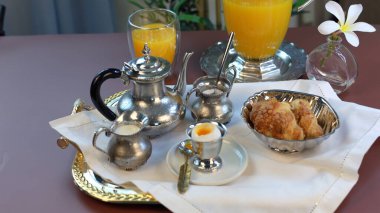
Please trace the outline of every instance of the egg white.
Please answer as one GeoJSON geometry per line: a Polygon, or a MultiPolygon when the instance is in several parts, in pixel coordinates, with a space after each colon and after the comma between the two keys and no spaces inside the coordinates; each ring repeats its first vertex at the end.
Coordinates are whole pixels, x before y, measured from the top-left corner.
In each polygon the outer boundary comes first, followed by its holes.
{"type": "Polygon", "coordinates": [[[221,137],[221,133],[219,129],[213,124],[209,123],[203,123],[205,124],[196,125],[198,126],[194,127],[191,133],[191,136],[194,141],[203,142],[209,142],[217,140],[221,137]],[[211,126],[211,132],[205,135],[199,135],[196,133],[200,130],[198,129],[206,128],[210,128],[211,126]]]}

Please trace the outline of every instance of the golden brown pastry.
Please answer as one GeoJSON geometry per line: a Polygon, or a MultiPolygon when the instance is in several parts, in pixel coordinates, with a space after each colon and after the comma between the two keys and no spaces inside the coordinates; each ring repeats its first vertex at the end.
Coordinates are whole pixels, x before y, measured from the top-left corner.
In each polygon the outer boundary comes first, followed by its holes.
{"type": "Polygon", "coordinates": [[[268,100],[262,101],[252,104],[252,110],[250,113],[250,118],[253,123],[256,130],[261,133],[267,136],[279,139],[290,140],[303,140],[305,136],[301,127],[297,123],[294,115],[292,111],[289,103],[285,102],[280,102],[275,99],[268,100]]]}
{"type": "Polygon", "coordinates": [[[319,136],[323,135],[323,131],[319,124],[318,125],[317,119],[314,114],[311,110],[311,106],[310,105],[306,100],[302,99],[297,99],[292,102],[291,103],[291,107],[297,121],[297,122],[304,132],[306,137],[306,139],[319,137],[319,136]]]}

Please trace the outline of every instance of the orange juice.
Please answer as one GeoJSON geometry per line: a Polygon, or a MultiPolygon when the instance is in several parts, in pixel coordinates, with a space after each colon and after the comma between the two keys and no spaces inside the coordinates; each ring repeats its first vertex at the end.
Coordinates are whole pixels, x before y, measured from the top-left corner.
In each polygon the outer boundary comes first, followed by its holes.
{"type": "Polygon", "coordinates": [[[149,24],[145,25],[141,28],[132,30],[132,37],[134,48],[136,58],[143,56],[142,51],[145,43],[147,43],[149,48],[151,49],[150,55],[163,58],[172,63],[173,61],[176,49],[176,32],[174,27],[167,27],[166,25],[158,23],[149,24]]]}
{"type": "Polygon", "coordinates": [[[234,46],[236,50],[243,58],[250,59],[264,59],[273,56],[285,37],[290,19],[292,6],[292,0],[223,0],[224,14],[227,30],[230,32],[235,32],[234,46]]]}

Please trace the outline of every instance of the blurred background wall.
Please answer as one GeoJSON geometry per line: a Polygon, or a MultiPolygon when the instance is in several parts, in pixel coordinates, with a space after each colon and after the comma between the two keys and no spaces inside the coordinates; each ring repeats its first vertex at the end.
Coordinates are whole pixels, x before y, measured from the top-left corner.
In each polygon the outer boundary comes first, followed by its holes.
{"type": "MultiPolygon", "coordinates": [[[[126,32],[126,25],[128,14],[139,8],[132,4],[127,0],[0,0],[0,4],[6,5],[6,13],[4,25],[4,29],[7,35],[53,34],[82,33],[101,33],[122,32],[126,32]]],[[[206,17],[211,23],[213,29],[224,29],[223,20],[223,15],[222,0],[193,0],[195,8],[186,8],[191,13],[196,13],[197,16],[206,17]]],[[[312,4],[307,7],[305,13],[296,15],[292,17],[290,27],[295,27],[309,25],[316,26],[323,21],[332,18],[331,15],[325,12],[324,6],[327,0],[315,0],[312,4]]],[[[358,3],[362,3],[364,7],[364,11],[359,20],[368,22],[374,24],[380,24],[380,6],[378,6],[379,0],[338,0],[347,12],[349,4],[358,3]]],[[[143,2],[153,2],[150,0],[136,0],[136,2],[144,6],[148,6],[143,2]]],[[[165,0],[168,7],[175,1],[165,0]]],[[[212,29],[209,27],[201,27],[198,29],[212,29]]],[[[192,28],[187,29],[192,31],[192,28]]]]}
{"type": "Polygon", "coordinates": [[[126,19],[127,15],[132,12],[134,8],[129,5],[126,0],[0,0],[0,4],[6,5],[6,12],[4,24],[5,31],[7,35],[45,34],[78,33],[98,33],[117,32],[122,30],[126,19]]]}

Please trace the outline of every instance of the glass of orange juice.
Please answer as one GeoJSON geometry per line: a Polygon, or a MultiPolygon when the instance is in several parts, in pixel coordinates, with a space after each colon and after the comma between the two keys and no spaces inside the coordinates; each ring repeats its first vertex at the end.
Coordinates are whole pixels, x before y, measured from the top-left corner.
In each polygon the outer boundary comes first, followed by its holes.
{"type": "Polygon", "coordinates": [[[235,33],[234,40],[234,47],[238,55],[237,63],[240,64],[240,69],[243,69],[242,72],[246,72],[244,76],[255,76],[258,78],[263,78],[264,73],[274,71],[279,72],[279,67],[274,63],[273,59],[283,40],[287,31],[291,15],[293,0],[223,0],[224,15],[227,31],[235,33]]]}
{"type": "Polygon", "coordinates": [[[150,49],[150,55],[162,58],[173,64],[176,60],[179,49],[180,30],[178,18],[174,12],[166,9],[155,8],[157,9],[145,9],[139,10],[130,15],[128,19],[128,39],[130,51],[133,57],[139,57],[143,56],[142,51],[145,43],[150,49]]]}

